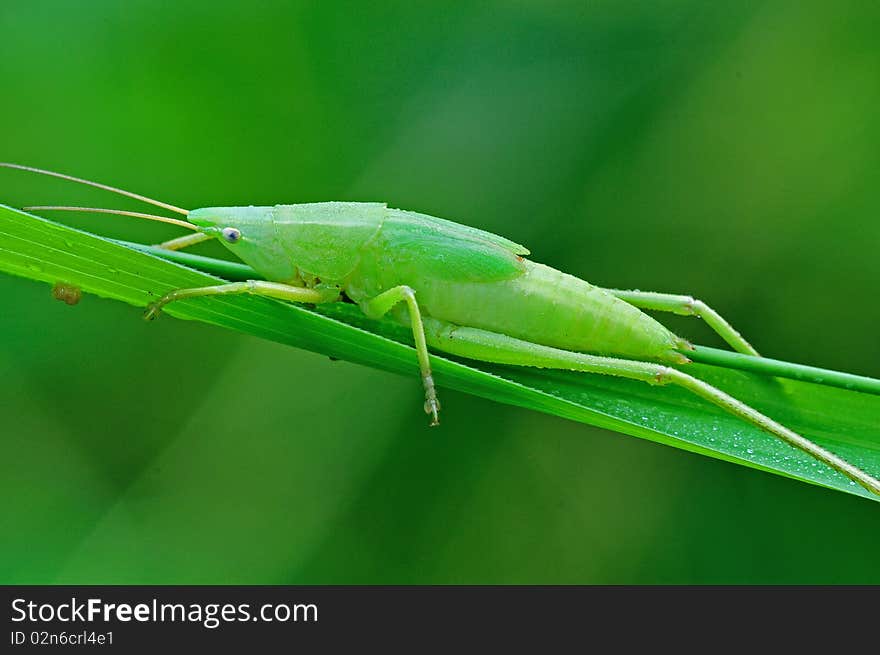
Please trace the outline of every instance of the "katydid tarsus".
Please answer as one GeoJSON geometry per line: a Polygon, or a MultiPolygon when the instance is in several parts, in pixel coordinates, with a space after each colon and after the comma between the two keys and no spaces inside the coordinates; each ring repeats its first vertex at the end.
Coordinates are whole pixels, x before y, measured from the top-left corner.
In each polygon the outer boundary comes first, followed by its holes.
{"type": "Polygon", "coordinates": [[[144,318],[154,319],[168,303],[209,295],[251,294],[300,303],[355,302],[370,319],[388,315],[411,328],[425,394],[424,409],[436,426],[440,408],[432,375],[428,347],[468,359],[512,365],[571,370],[627,378],[657,385],[676,384],[808,454],[878,495],[880,482],[866,472],[711,385],[672,366],[687,367],[691,345],[641,310],[648,309],[700,317],[737,352],[759,358],[758,353],[729,323],[704,303],[689,296],[599,288],[585,281],[525,258],[530,252],[517,243],[491,233],[427,215],[389,208],[383,203],[330,202],[256,207],[212,207],[188,210],[113,187],[54,172],[2,162],[0,166],[53,176],[111,191],[183,215],[183,219],[120,210],[63,206],[33,206],[30,210],[98,211],[163,221],[189,229],[193,233],[161,244],[167,249],[179,249],[214,238],[266,279],[171,291],[148,307],[144,318]]]}

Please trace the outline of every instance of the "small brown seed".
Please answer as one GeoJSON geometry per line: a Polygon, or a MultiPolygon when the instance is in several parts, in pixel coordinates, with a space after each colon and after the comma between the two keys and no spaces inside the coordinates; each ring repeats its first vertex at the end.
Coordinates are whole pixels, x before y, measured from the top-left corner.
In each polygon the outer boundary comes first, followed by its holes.
{"type": "Polygon", "coordinates": [[[63,302],[69,305],[76,305],[80,300],[82,296],[81,288],[71,284],[63,282],[58,282],[53,286],[52,295],[55,299],[63,302]]]}

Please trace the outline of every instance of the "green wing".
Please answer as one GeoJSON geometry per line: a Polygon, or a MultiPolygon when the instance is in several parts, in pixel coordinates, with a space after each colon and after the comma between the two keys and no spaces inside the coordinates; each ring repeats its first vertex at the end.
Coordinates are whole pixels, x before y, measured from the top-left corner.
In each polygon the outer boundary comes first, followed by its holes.
{"type": "Polygon", "coordinates": [[[497,235],[450,221],[408,211],[389,209],[381,229],[381,237],[389,257],[398,270],[406,269],[413,273],[446,280],[476,282],[487,282],[515,278],[526,270],[521,255],[529,255],[529,250],[523,246],[497,235]]]}

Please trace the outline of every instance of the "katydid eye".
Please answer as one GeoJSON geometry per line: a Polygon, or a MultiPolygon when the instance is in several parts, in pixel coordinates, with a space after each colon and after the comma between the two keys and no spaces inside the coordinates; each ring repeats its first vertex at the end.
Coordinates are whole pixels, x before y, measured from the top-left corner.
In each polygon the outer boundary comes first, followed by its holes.
{"type": "Polygon", "coordinates": [[[222,229],[221,234],[226,241],[230,243],[235,243],[239,241],[241,237],[241,232],[237,229],[233,227],[227,227],[222,229]]]}

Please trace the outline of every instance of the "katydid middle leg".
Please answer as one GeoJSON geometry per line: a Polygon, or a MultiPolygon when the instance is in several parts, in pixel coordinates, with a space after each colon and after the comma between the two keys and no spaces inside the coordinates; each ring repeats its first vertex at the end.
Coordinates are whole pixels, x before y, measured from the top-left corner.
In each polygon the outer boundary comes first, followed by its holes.
{"type": "Polygon", "coordinates": [[[417,302],[414,290],[408,286],[402,285],[388,290],[369,300],[361,303],[362,310],[366,316],[375,319],[381,318],[401,302],[406,303],[410,320],[425,393],[424,411],[432,417],[431,426],[439,425],[438,415],[440,407],[431,370],[422,316],[417,302]]]}
{"type": "Polygon", "coordinates": [[[550,347],[483,330],[455,325],[433,319],[425,318],[426,338],[431,346],[443,351],[470,359],[523,366],[581,371],[637,380],[657,385],[673,384],[682,387],[819,460],[872,492],[880,495],[880,481],[813,442],[718,389],[692,376],[663,364],[592,355],[550,347]]]}
{"type": "Polygon", "coordinates": [[[694,316],[703,319],[706,324],[729,344],[736,351],[747,355],[760,356],[754,347],[719,314],[704,302],[690,296],[629,290],[605,289],[605,291],[638,308],[669,312],[681,315],[694,316]]]}

